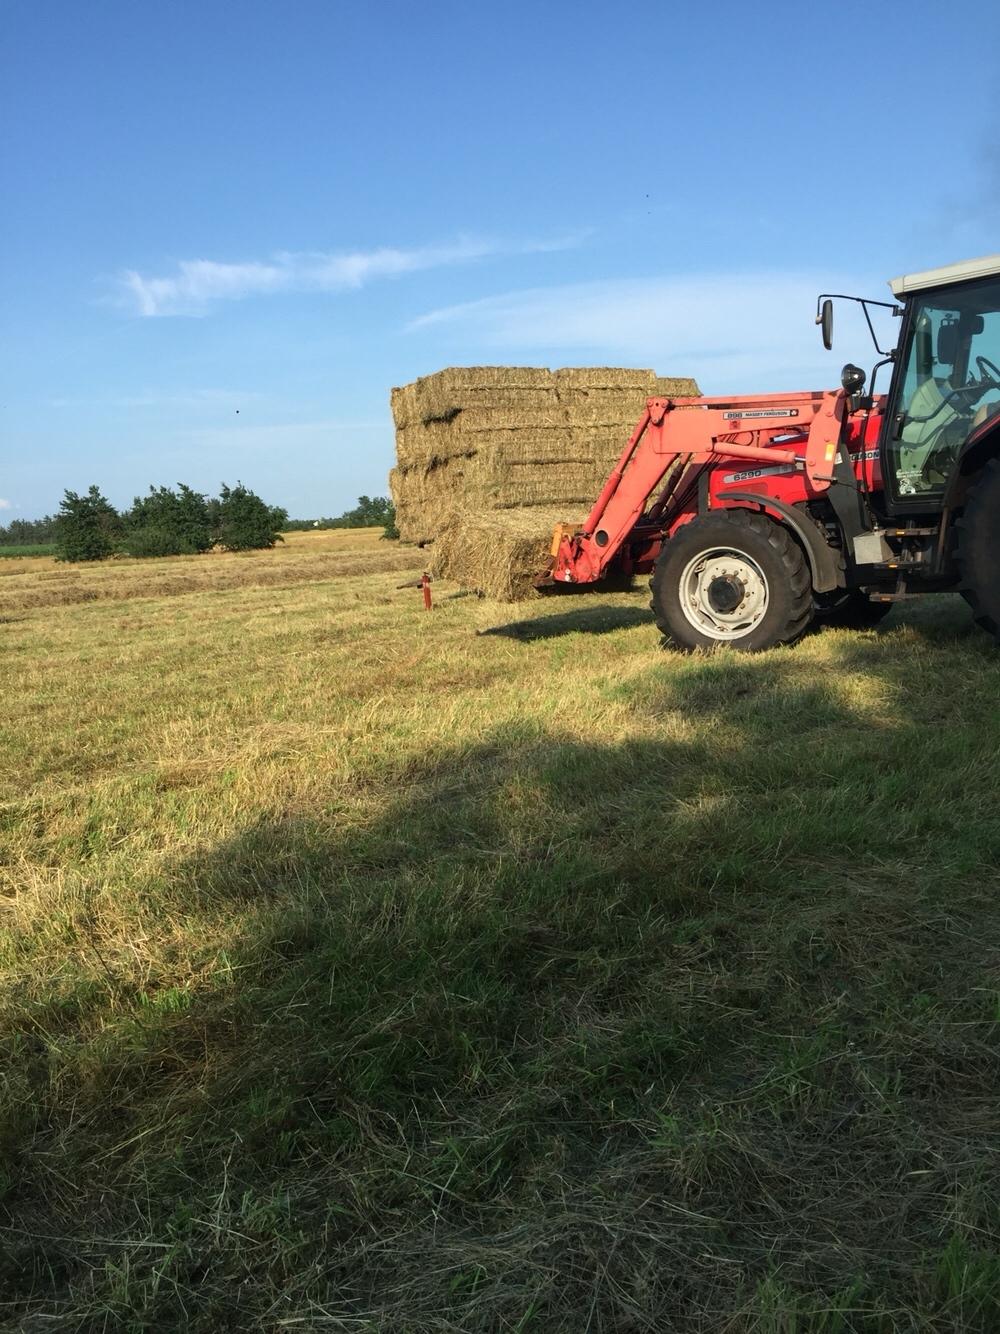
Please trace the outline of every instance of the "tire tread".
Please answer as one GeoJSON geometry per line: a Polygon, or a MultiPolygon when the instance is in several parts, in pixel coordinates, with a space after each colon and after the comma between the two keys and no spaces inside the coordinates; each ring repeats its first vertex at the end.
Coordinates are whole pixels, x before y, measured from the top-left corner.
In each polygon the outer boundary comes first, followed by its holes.
{"type": "MultiPolygon", "coordinates": [[[[703,517],[713,522],[722,517],[736,528],[752,531],[768,543],[783,568],[792,605],[785,622],[762,648],[780,644],[792,644],[805,632],[813,618],[812,582],[809,568],[802,549],[785,528],[764,515],[740,507],[703,517]]],[[[657,627],[666,639],[683,648],[691,647],[680,642],[662,613],[661,584],[666,577],[671,539],[667,539],[656,562],[650,582],[652,594],[650,605],[657,627]]],[[[703,520],[695,519],[679,532],[684,533],[703,520]]],[[[741,648],[737,641],[729,647],[741,648]]],[[[747,648],[743,651],[760,651],[747,648]]]]}
{"type": "Polygon", "coordinates": [[[973,488],[963,514],[957,521],[958,543],[959,591],[972,609],[974,622],[1000,643],[1000,582],[996,577],[997,554],[1000,549],[1000,460],[995,458],[988,461],[973,488]]]}

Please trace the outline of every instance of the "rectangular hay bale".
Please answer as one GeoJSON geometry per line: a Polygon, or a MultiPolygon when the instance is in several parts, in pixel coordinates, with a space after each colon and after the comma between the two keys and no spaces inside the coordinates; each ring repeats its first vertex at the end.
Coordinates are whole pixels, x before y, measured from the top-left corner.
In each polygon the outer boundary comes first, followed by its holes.
{"type": "Polygon", "coordinates": [[[518,601],[539,595],[532,582],[547,564],[555,523],[579,521],[579,516],[562,508],[547,507],[528,511],[510,511],[499,514],[486,514],[456,508],[451,511],[434,544],[431,572],[434,577],[453,581],[465,589],[499,601],[518,601]]]}
{"type": "Polygon", "coordinates": [[[474,514],[479,522],[494,522],[501,512],[507,521],[521,509],[531,516],[548,507],[567,507],[571,515],[587,513],[635,426],[649,396],[696,396],[699,387],[685,377],[659,377],[651,370],[600,367],[592,368],[465,367],[447,369],[391,392],[396,429],[397,466],[389,477],[401,538],[422,544],[443,540],[446,527],[455,545],[453,515],[458,505],[465,515],[463,532],[474,514]]]}

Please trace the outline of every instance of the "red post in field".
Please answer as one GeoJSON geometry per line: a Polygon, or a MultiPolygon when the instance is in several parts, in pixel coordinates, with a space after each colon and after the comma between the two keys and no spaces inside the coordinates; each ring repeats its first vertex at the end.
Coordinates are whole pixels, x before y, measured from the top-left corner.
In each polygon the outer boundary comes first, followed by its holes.
{"type": "Polygon", "coordinates": [[[431,582],[429,574],[425,572],[422,576],[420,582],[423,592],[424,609],[429,611],[432,607],[432,601],[430,585],[431,582]]]}

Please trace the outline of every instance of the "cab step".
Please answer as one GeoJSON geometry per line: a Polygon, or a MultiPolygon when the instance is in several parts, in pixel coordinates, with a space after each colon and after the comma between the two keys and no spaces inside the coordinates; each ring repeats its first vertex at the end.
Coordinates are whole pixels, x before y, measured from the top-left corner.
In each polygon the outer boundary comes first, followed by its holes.
{"type": "Polygon", "coordinates": [[[895,590],[890,592],[882,591],[868,592],[869,601],[881,603],[891,603],[920,597],[921,593],[912,593],[907,591],[906,578],[901,573],[898,578],[895,590]]]}

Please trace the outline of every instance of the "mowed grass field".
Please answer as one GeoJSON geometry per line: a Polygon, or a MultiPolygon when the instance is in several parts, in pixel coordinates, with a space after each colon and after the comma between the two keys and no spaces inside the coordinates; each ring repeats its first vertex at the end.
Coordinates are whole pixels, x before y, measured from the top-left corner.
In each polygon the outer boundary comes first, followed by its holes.
{"type": "Polygon", "coordinates": [[[276,552],[66,568],[41,558],[0,567],[0,1328],[5,1330],[460,1331],[997,1331],[1000,1320],[1000,656],[952,598],[897,609],[880,633],[826,632],[756,658],[665,652],[647,614],[647,590],[499,606],[436,584],[433,613],[399,583],[420,573],[422,554],[367,531],[295,535],[276,552]]]}

